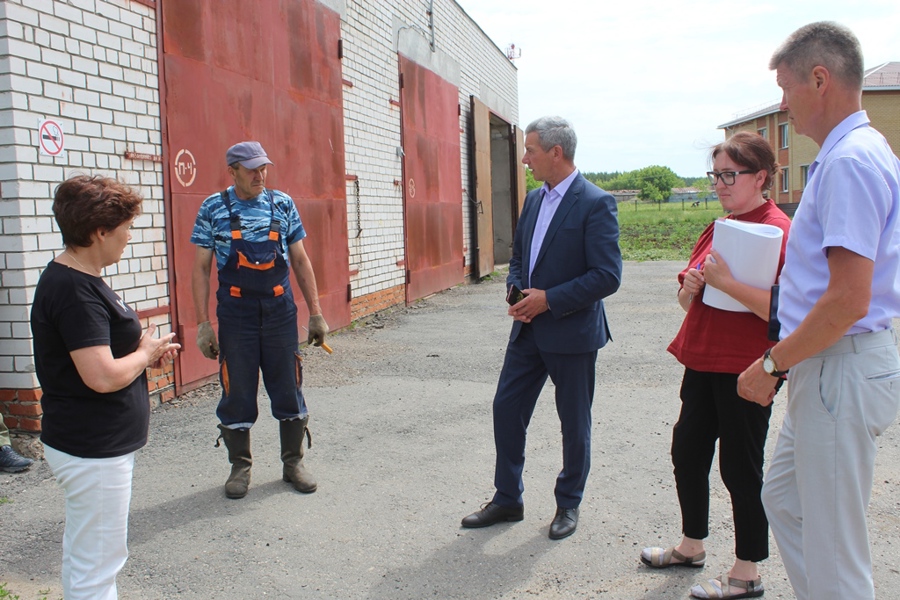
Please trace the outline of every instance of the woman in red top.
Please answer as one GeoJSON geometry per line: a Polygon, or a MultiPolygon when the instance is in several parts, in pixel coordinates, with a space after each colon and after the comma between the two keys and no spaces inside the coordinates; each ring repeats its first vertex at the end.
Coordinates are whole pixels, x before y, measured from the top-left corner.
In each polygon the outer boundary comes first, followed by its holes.
{"type": "MultiPolygon", "coordinates": [[[[708,535],[709,495],[709,474],[718,438],[720,471],[732,499],[737,558],[728,574],[692,587],[691,596],[697,598],[746,598],[762,596],[764,590],[756,563],[768,557],[768,524],[760,498],[763,472],[764,449],[771,410],[737,396],[737,376],[773,344],[767,338],[770,290],[751,287],[735,280],[721,256],[712,249],[713,223],[698,238],[687,267],[679,275],[678,302],[687,313],[679,332],[668,349],[685,367],[680,395],[682,402],[681,414],[673,430],[672,455],[678,497],[681,509],[683,539],[672,548],[645,548],[640,555],[643,563],[656,568],[675,566],[703,567],[706,558],[703,541],[708,535]],[[751,312],[733,312],[711,307],[702,302],[703,290],[708,285],[721,290],[745,306],[751,312]]],[[[731,213],[725,218],[777,226],[784,231],[778,273],[782,267],[790,220],[763,192],[769,189],[778,163],[768,141],[754,133],[740,132],[712,149],[713,171],[708,174],[724,209],[731,213]]]]}

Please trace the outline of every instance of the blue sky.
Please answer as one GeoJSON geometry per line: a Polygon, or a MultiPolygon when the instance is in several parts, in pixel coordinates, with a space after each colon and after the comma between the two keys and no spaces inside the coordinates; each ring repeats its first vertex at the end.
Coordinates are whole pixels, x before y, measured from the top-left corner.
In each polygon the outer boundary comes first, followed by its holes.
{"type": "Polygon", "coordinates": [[[706,172],[709,147],[724,138],[717,126],[741,114],[781,100],[768,60],[775,49],[793,30],[811,21],[835,20],[851,28],[861,40],[867,68],[889,61],[900,61],[900,2],[893,0],[834,1],[787,0],[750,2],[716,1],[627,0],[613,3],[585,0],[456,0],[502,50],[513,42],[523,55],[515,61],[518,68],[520,126],[544,114],[558,114],[571,120],[580,139],[575,161],[582,171],[627,171],[658,163],[671,168],[681,176],[698,176],[706,172]]]}

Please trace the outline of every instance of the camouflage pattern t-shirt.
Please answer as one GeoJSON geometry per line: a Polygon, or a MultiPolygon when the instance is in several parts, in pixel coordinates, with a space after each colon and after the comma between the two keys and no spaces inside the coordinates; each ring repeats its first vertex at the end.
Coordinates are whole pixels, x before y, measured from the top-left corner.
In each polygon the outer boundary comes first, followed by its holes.
{"type": "MultiPolygon", "coordinates": [[[[265,190],[253,200],[244,201],[237,198],[232,185],[226,190],[230,198],[232,212],[240,216],[243,239],[252,242],[265,241],[268,237],[271,220],[273,215],[269,198],[274,202],[274,217],[279,221],[282,244],[282,253],[286,262],[290,264],[287,248],[292,244],[307,237],[295,205],[291,197],[277,190],[265,190]]],[[[202,248],[214,249],[218,268],[223,268],[229,255],[231,240],[231,232],[228,208],[224,204],[221,194],[217,192],[204,200],[198,212],[191,237],[190,242],[202,248]]]]}

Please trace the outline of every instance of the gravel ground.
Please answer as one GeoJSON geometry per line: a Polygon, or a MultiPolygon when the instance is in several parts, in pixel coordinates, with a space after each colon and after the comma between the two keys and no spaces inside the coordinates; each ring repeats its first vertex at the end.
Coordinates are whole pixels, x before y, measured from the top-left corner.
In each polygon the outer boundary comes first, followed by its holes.
{"type": "MultiPolygon", "coordinates": [[[[606,303],[614,339],[599,355],[592,468],[576,534],[554,543],[546,535],[555,509],[552,489],[562,456],[550,384],[544,391],[529,432],[525,481],[525,521],[478,530],[461,530],[459,520],[492,497],[493,453],[490,407],[509,331],[502,280],[455,288],[330,337],[334,355],[307,348],[304,373],[314,443],[306,462],[320,482],[316,494],[301,496],[281,481],[276,421],[268,416],[266,394],[261,393],[261,418],[253,430],[254,467],[251,493],[243,500],[226,500],[221,487],[228,472],[225,448],[214,448],[218,386],[205,386],[153,411],[149,444],[137,454],[129,535],[131,555],[118,580],[121,599],[199,598],[466,599],[586,598],[642,600],[683,599],[697,579],[717,576],[731,567],[733,540],[728,494],[714,471],[707,569],[653,572],[638,562],[642,546],[673,544],[679,537],[680,525],[669,453],[671,428],[678,414],[681,367],[664,351],[684,316],[674,299],[676,262],[626,263],[623,288],[606,303]]],[[[24,475],[0,474],[0,582],[24,600],[61,598],[59,575],[64,516],[62,495],[43,460],[24,475]]],[[[881,440],[869,518],[879,598],[900,598],[900,428],[891,427],[881,440]]],[[[793,597],[773,541],[770,558],[761,567],[768,600],[793,597]]],[[[771,453],[784,408],[783,393],[776,404],[767,449],[771,453]]]]}

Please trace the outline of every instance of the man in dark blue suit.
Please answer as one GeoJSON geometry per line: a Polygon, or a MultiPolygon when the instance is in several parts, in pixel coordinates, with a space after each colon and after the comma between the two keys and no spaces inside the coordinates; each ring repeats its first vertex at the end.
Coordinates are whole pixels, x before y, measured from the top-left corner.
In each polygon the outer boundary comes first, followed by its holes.
{"type": "Polygon", "coordinates": [[[496,523],[523,520],[523,474],[526,432],[539,395],[549,375],[556,387],[556,407],[562,425],[563,465],[555,487],[557,510],[549,532],[550,539],[561,539],[574,533],[590,463],[591,411],[595,384],[595,365],[598,351],[610,339],[602,299],[616,292],[621,282],[622,262],[618,241],[617,209],[614,197],[587,181],[575,167],[574,156],[577,138],[569,123],[558,117],[545,117],[532,122],[526,129],[524,164],[530,167],[535,178],[545,184],[528,194],[516,230],[506,289],[519,288],[525,295],[507,310],[514,321],[492,409],[496,451],[495,482],[496,492],[492,500],[480,510],[462,519],[463,528],[487,527],[496,523]]]}

